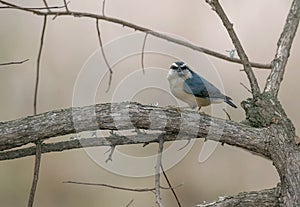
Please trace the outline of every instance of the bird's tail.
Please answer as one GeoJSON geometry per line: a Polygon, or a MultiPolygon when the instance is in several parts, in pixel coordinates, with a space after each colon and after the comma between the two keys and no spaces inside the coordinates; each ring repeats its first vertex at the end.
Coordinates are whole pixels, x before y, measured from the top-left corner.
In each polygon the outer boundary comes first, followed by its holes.
{"type": "Polygon", "coordinates": [[[238,107],[231,101],[233,99],[229,98],[231,97],[225,96],[224,102],[230,105],[231,107],[236,108],[238,107]]]}

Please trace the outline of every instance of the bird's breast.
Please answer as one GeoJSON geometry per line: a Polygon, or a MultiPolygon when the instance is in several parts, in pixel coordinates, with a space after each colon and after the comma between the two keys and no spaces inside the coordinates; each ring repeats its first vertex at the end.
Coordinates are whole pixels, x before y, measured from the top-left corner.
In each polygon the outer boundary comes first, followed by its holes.
{"type": "Polygon", "coordinates": [[[191,94],[186,93],[184,90],[184,82],[185,80],[177,75],[169,72],[167,78],[169,82],[170,89],[173,95],[177,98],[185,102],[193,108],[197,106],[197,103],[195,97],[191,94]]]}

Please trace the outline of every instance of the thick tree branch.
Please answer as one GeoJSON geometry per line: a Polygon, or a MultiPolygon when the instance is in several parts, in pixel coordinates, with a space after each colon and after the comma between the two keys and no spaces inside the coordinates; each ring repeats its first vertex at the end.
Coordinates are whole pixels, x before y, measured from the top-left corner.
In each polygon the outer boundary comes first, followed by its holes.
{"type": "Polygon", "coordinates": [[[284,26],[283,32],[282,32],[277,44],[277,49],[275,57],[272,63],[272,69],[270,74],[268,78],[267,79],[266,85],[264,91],[276,97],[277,97],[281,82],[283,79],[284,74],[286,65],[289,57],[292,44],[297,30],[300,18],[300,1],[298,0],[294,0],[292,3],[291,7],[284,26]]]}
{"type": "MultiPolygon", "coordinates": [[[[105,130],[133,130],[136,128],[163,131],[166,141],[187,140],[192,138],[201,137],[239,147],[246,149],[266,157],[270,157],[267,150],[269,135],[266,129],[258,129],[246,126],[235,122],[212,117],[207,115],[203,115],[191,110],[186,110],[179,112],[171,108],[163,108],[126,102],[127,103],[99,104],[92,106],[80,107],[57,110],[48,112],[34,116],[30,116],[22,119],[5,122],[0,123],[0,150],[7,150],[34,142],[41,141],[58,136],[77,133],[82,131],[105,130]],[[155,116],[155,123],[151,122],[149,116],[150,113],[155,116]],[[210,130],[213,129],[223,129],[224,130],[210,130]],[[198,132],[194,130],[198,128],[198,132]],[[178,135],[179,131],[181,135],[178,135]]],[[[143,142],[158,142],[149,135],[148,140],[143,140],[143,142]]],[[[123,139],[119,139],[119,145],[129,143],[123,139]]]]}
{"type": "Polygon", "coordinates": [[[233,28],[233,25],[228,18],[225,12],[220,4],[218,0],[205,0],[219,16],[221,19],[234,45],[241,60],[250,83],[251,89],[253,96],[256,96],[260,94],[260,91],[258,83],[250,64],[249,60],[244,50],[238,37],[233,28]]]}
{"type": "Polygon", "coordinates": [[[277,207],[279,202],[278,199],[278,193],[276,192],[279,192],[278,188],[274,188],[270,189],[259,191],[248,192],[240,193],[237,195],[233,196],[229,196],[219,197],[219,200],[211,203],[201,204],[194,206],[197,207],[249,207],[277,207]]]}
{"type": "MultiPolygon", "coordinates": [[[[0,0],[0,3],[24,11],[44,16],[44,15],[55,16],[62,16],[83,17],[97,19],[117,24],[127,27],[131,28],[138,31],[144,32],[150,35],[169,41],[192,49],[220,59],[222,59],[231,62],[242,64],[241,60],[237,58],[232,58],[227,55],[222,54],[203,47],[197,46],[189,42],[174,38],[164,34],[155,31],[148,28],[137,25],[123,20],[107,16],[83,12],[67,11],[45,11],[45,12],[33,9],[20,6],[0,0]]],[[[252,67],[264,69],[271,69],[271,64],[265,64],[250,62],[250,64],[252,67]]]]}

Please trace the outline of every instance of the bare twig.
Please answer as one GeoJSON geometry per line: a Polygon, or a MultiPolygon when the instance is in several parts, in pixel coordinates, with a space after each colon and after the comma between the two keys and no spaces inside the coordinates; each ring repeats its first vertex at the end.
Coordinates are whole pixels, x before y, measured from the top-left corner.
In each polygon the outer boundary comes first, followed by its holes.
{"type": "Polygon", "coordinates": [[[223,110],[227,116],[228,120],[231,120],[230,114],[227,112],[225,108],[223,108],[223,110]]]}
{"type": "Polygon", "coordinates": [[[69,2],[66,2],[66,0],[63,0],[64,4],[64,6],[67,12],[69,12],[68,5],[69,2]]]}
{"type": "MultiPolygon", "coordinates": [[[[23,8],[34,10],[43,10],[54,9],[58,9],[65,8],[64,4],[63,6],[58,6],[42,7],[25,7],[23,8]]],[[[19,9],[11,6],[1,6],[0,9],[19,9]]],[[[68,1],[67,5],[69,3],[68,1]]]]}
{"type": "Polygon", "coordinates": [[[105,162],[108,163],[106,162],[112,161],[112,156],[116,147],[114,144],[112,147],[111,145],[110,151],[108,152],[110,152],[108,156],[108,157],[105,162]]]}
{"type": "Polygon", "coordinates": [[[101,36],[99,25],[98,21],[100,20],[96,19],[96,26],[98,38],[100,47],[102,54],[102,55],[107,66],[109,71],[109,78],[108,87],[106,91],[107,92],[108,92],[111,86],[113,72],[111,67],[106,57],[105,52],[104,50],[102,41],[101,36]]]}
{"type": "Polygon", "coordinates": [[[46,0],[43,0],[45,6],[50,13],[51,11],[48,5],[46,0]]]}
{"type": "Polygon", "coordinates": [[[46,26],[47,20],[47,15],[44,16],[42,32],[40,42],[40,46],[38,54],[37,62],[36,79],[35,86],[34,97],[34,101],[33,105],[34,113],[35,115],[37,112],[37,99],[39,83],[40,64],[41,57],[43,45],[45,33],[46,26]]]}
{"type": "Polygon", "coordinates": [[[41,148],[42,142],[38,142],[37,144],[36,142],[36,148],[35,161],[34,172],[32,184],[31,189],[29,196],[28,205],[26,206],[31,207],[33,206],[35,194],[37,186],[39,175],[40,166],[41,160],[42,149],[41,148]]]}
{"type": "Polygon", "coordinates": [[[102,15],[105,16],[105,8],[106,0],[103,0],[102,7],[102,15]]]}
{"type": "Polygon", "coordinates": [[[134,199],[129,200],[131,201],[125,206],[128,207],[134,202],[134,199]]]}
{"type": "Polygon", "coordinates": [[[155,168],[155,192],[156,202],[159,207],[162,207],[163,205],[161,201],[160,188],[160,170],[162,163],[162,157],[164,141],[162,137],[160,137],[159,140],[158,152],[157,157],[157,162],[155,168]]]}
{"type": "Polygon", "coordinates": [[[240,85],[244,87],[249,93],[252,93],[250,89],[244,84],[241,82],[240,81],[240,85]]]}
{"type": "Polygon", "coordinates": [[[146,42],[148,34],[146,31],[145,36],[143,42],[142,50],[141,55],[141,61],[143,73],[145,74],[144,59],[144,55],[146,42]]]}
{"type": "Polygon", "coordinates": [[[127,191],[140,192],[151,192],[155,190],[155,188],[132,188],[116,186],[108,184],[98,183],[83,182],[71,181],[65,181],[62,183],[75,184],[83,185],[94,186],[107,187],[109,188],[121,190],[127,191]]]}
{"type": "MultiPolygon", "coordinates": [[[[137,25],[123,20],[111,17],[95,14],[83,12],[68,11],[70,12],[62,11],[58,11],[44,12],[24,7],[1,0],[0,3],[13,7],[20,10],[33,13],[37,15],[41,15],[64,16],[83,17],[95,19],[99,19],[124,26],[124,27],[128,27],[138,31],[145,32],[153,36],[181,45],[206,54],[211,56],[231,62],[240,64],[243,62],[237,58],[232,58],[227,55],[222,54],[203,47],[197,46],[189,42],[174,38],[159,32],[154,31],[148,28],[137,25]]],[[[253,67],[263,69],[270,69],[272,64],[265,64],[250,62],[250,65],[253,67]]]]}
{"type": "Polygon", "coordinates": [[[260,89],[257,80],[251,67],[251,64],[240,42],[238,37],[233,28],[233,25],[228,18],[225,12],[220,4],[218,0],[206,0],[206,1],[213,9],[218,15],[221,19],[234,45],[241,60],[248,78],[250,83],[253,96],[256,96],[260,94],[260,89]]]}
{"type": "MultiPolygon", "coordinates": [[[[73,184],[83,185],[92,186],[97,186],[110,188],[115,189],[127,191],[138,192],[153,192],[155,189],[155,187],[151,188],[132,188],[117,186],[112,185],[108,184],[100,183],[80,182],[76,181],[65,181],[62,183],[73,184]]],[[[170,189],[169,187],[165,187],[159,186],[159,188],[166,190],[170,189]]],[[[180,184],[179,186],[175,186],[177,187],[181,186],[180,184]]]]}
{"type": "MultiPolygon", "coordinates": [[[[119,136],[117,139],[110,136],[108,137],[99,137],[76,139],[65,141],[61,141],[53,143],[42,143],[42,153],[61,152],[67,150],[77,149],[91,147],[102,146],[106,146],[119,145],[127,143],[128,144],[143,144],[147,140],[153,140],[161,134],[157,133],[155,134],[149,134],[125,136],[119,136]]],[[[31,147],[28,147],[20,149],[12,150],[8,151],[0,152],[0,160],[9,160],[24,157],[30,156],[35,154],[36,149],[35,145],[31,147]]],[[[105,153],[111,152],[111,148],[106,152],[105,153]]]]}
{"type": "Polygon", "coordinates": [[[281,82],[283,79],[284,74],[287,62],[289,57],[292,44],[299,24],[300,14],[300,1],[298,0],[294,0],[292,3],[290,10],[285,23],[284,28],[279,39],[277,43],[277,49],[275,57],[272,63],[272,69],[270,74],[267,80],[264,91],[270,93],[276,97],[278,94],[281,82]]]}
{"type": "Polygon", "coordinates": [[[164,171],[162,163],[161,164],[161,169],[166,180],[168,184],[168,185],[172,192],[176,200],[178,207],[181,207],[182,206],[176,193],[174,188],[173,188],[171,183],[168,178],[166,172],[164,171]]]}
{"type": "Polygon", "coordinates": [[[179,148],[178,151],[180,151],[189,145],[191,141],[191,139],[188,139],[185,145],[179,148]]]}
{"type": "Polygon", "coordinates": [[[5,66],[10,65],[21,64],[28,61],[30,59],[26,59],[21,61],[16,61],[8,62],[0,63],[0,66],[5,66]]]}

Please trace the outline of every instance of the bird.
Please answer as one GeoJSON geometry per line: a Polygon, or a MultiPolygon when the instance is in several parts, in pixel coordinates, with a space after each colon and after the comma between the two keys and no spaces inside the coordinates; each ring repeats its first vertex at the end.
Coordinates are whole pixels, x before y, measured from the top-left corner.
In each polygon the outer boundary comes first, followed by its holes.
{"type": "Polygon", "coordinates": [[[190,107],[194,109],[198,107],[198,111],[200,111],[201,107],[207,106],[211,104],[220,103],[224,102],[228,104],[234,108],[238,107],[233,103],[231,98],[221,93],[220,90],[211,83],[193,71],[188,67],[186,63],[178,61],[171,64],[170,69],[167,76],[171,92],[175,97],[187,103],[190,107]]]}

